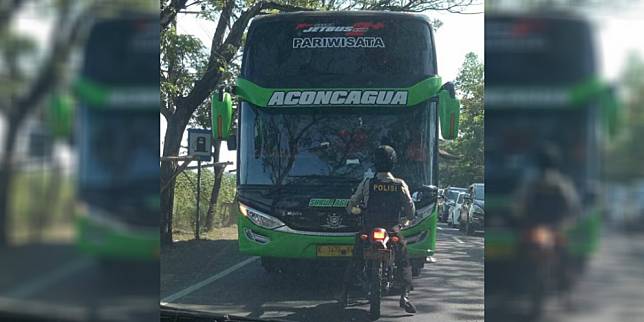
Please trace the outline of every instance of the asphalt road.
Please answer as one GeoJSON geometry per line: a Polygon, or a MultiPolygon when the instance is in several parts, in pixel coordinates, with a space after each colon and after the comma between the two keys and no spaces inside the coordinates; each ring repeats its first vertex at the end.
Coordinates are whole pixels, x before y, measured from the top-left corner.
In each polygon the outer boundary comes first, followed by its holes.
{"type": "Polygon", "coordinates": [[[591,258],[585,271],[578,276],[578,280],[570,292],[564,293],[551,292],[544,306],[544,310],[540,320],[520,313],[521,308],[526,311],[530,304],[526,298],[515,298],[513,302],[490,296],[486,297],[487,308],[495,307],[503,309],[494,313],[496,321],[507,322],[511,321],[594,322],[619,321],[624,322],[640,322],[644,320],[644,232],[629,233],[604,225],[599,251],[591,258]]]}
{"type": "Polygon", "coordinates": [[[587,271],[571,294],[570,303],[565,305],[554,299],[549,302],[543,321],[580,322],[600,322],[611,321],[634,322],[644,321],[644,232],[629,233],[609,228],[604,231],[600,250],[590,263],[587,271]]]}
{"type": "Polygon", "coordinates": [[[114,271],[106,270],[95,259],[79,253],[71,244],[49,244],[17,247],[0,250],[0,316],[0,320],[7,319],[6,314],[27,314],[65,321],[158,321],[159,281],[159,267],[158,262],[146,264],[120,264],[114,271]]]}
{"type": "MultiPolygon", "coordinates": [[[[268,318],[291,321],[369,321],[368,311],[369,307],[366,300],[354,297],[349,298],[349,306],[345,309],[338,307],[336,299],[341,281],[342,269],[321,266],[314,271],[303,272],[299,277],[266,274],[256,257],[246,257],[236,252],[236,241],[208,244],[204,241],[176,246],[175,255],[162,258],[161,302],[171,306],[182,307],[217,313],[259,318],[268,318]],[[211,247],[210,258],[191,259],[191,252],[196,255],[211,247]],[[176,258],[173,262],[170,257],[176,258]]],[[[483,237],[479,236],[470,237],[441,224],[438,233],[436,263],[426,265],[420,276],[414,279],[415,289],[410,294],[419,311],[414,315],[408,314],[398,307],[398,295],[390,295],[383,299],[381,321],[484,321],[483,237]]]]}

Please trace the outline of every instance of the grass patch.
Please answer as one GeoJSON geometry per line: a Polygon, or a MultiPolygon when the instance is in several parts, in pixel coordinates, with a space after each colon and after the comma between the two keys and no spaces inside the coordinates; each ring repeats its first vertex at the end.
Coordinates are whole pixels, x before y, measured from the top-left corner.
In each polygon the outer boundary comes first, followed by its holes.
{"type": "Polygon", "coordinates": [[[50,171],[32,171],[28,172],[16,172],[12,179],[9,199],[10,209],[8,216],[9,237],[11,244],[21,244],[33,242],[44,242],[56,240],[71,240],[73,236],[74,182],[73,178],[55,174],[50,171]]]}

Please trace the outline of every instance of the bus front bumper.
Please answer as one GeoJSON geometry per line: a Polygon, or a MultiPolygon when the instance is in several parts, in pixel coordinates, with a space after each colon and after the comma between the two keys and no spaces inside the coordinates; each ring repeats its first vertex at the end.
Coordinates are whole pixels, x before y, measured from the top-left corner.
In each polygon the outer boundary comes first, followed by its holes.
{"type": "Polygon", "coordinates": [[[141,261],[158,260],[160,251],[159,232],[158,228],[154,227],[147,229],[128,227],[125,229],[115,227],[93,219],[91,216],[83,216],[77,219],[77,233],[76,242],[79,249],[83,252],[102,259],[112,259],[141,261]]]}
{"type": "MultiPolygon", "coordinates": [[[[319,257],[317,253],[318,246],[332,245],[345,246],[352,246],[355,241],[355,233],[337,234],[332,235],[310,232],[291,232],[272,230],[257,226],[244,216],[239,216],[238,235],[240,252],[248,255],[287,258],[319,259],[328,257],[319,257]]],[[[436,218],[435,213],[413,227],[402,231],[408,243],[408,253],[411,258],[425,258],[434,254],[435,237],[430,228],[430,224],[436,225],[436,218]]],[[[350,254],[346,256],[330,257],[335,259],[344,257],[349,258],[350,254]]]]}

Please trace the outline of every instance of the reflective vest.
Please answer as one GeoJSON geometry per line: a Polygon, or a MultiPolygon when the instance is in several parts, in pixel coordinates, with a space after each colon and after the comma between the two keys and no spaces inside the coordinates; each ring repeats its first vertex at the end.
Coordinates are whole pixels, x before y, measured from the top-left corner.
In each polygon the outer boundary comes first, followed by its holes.
{"type": "Polygon", "coordinates": [[[372,178],[369,184],[369,197],[366,209],[365,224],[367,228],[380,227],[388,229],[395,225],[400,223],[400,214],[402,205],[403,195],[402,184],[388,180],[382,181],[376,178],[372,178]]]}

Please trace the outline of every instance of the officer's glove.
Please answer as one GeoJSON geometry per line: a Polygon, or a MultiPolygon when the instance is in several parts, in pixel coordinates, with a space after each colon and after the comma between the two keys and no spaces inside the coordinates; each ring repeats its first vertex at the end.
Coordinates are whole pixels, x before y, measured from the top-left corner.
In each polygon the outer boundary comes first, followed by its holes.
{"type": "Polygon", "coordinates": [[[355,206],[351,208],[351,213],[354,215],[360,215],[362,211],[360,207],[357,207],[355,206]]]}

